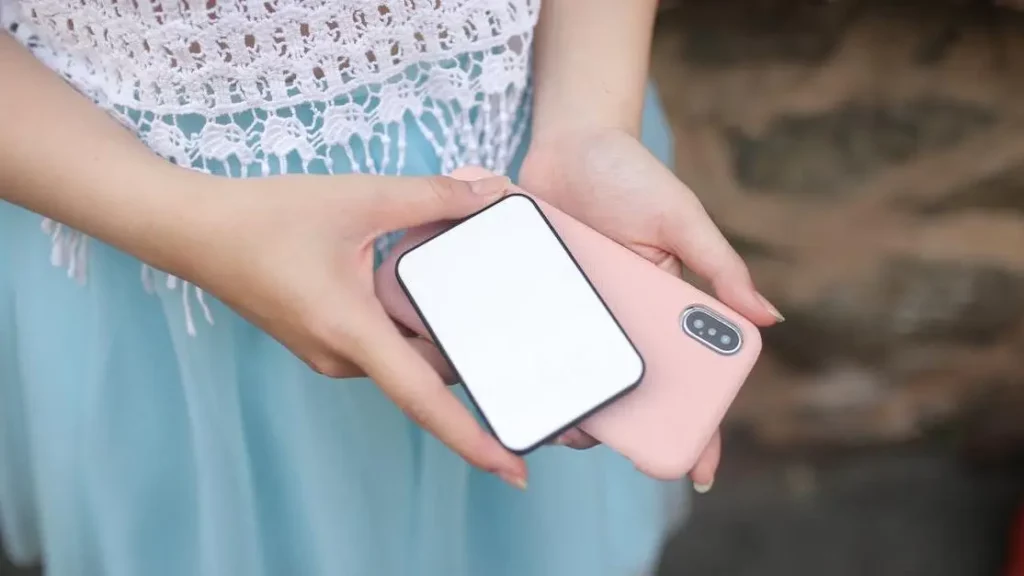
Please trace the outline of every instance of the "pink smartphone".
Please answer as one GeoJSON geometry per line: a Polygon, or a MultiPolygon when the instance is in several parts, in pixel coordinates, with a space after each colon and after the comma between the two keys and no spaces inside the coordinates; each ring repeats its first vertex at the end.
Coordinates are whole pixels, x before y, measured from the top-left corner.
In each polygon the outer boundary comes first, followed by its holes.
{"type": "MultiPolygon", "coordinates": [[[[628,249],[537,198],[533,198],[643,358],[646,368],[639,386],[582,421],[578,427],[632,461],[637,468],[651,477],[666,480],[680,479],[688,473],[714,433],[760,354],[761,340],[757,327],[711,296],[668,273],[628,249]]],[[[396,278],[396,262],[403,253],[449,227],[450,223],[422,227],[409,231],[375,273],[376,294],[389,314],[398,322],[423,337],[430,335],[396,278]]],[[[490,176],[484,169],[468,168],[453,172],[452,177],[469,180],[490,176]]]]}

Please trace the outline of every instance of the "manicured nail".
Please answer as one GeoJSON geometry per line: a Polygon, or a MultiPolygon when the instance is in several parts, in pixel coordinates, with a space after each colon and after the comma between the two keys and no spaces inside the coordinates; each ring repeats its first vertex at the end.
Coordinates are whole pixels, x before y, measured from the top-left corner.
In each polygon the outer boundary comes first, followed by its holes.
{"type": "Polygon", "coordinates": [[[713,480],[707,484],[703,484],[695,482],[693,483],[693,487],[694,491],[700,494],[705,494],[711,490],[713,486],[713,480]]]}
{"type": "Polygon", "coordinates": [[[497,475],[507,483],[518,489],[523,490],[527,490],[527,482],[525,478],[515,475],[504,472],[502,472],[497,475]]]}
{"type": "Polygon", "coordinates": [[[777,322],[781,323],[785,321],[785,318],[774,305],[769,302],[764,296],[758,293],[757,295],[760,301],[770,314],[776,318],[777,322]]]}
{"type": "Polygon", "coordinates": [[[495,176],[469,182],[470,189],[474,194],[488,196],[498,194],[506,190],[510,184],[510,180],[504,176],[495,176]]]}

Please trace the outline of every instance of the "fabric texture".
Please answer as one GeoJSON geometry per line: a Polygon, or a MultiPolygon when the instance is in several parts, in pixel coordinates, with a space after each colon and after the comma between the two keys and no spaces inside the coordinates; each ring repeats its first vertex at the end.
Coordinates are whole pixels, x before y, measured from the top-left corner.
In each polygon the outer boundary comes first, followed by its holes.
{"type": "MultiPolygon", "coordinates": [[[[56,222],[0,204],[0,529],[15,560],[44,559],[50,576],[225,575],[519,576],[632,575],[650,567],[671,512],[669,495],[682,489],[641,477],[628,462],[602,448],[584,453],[547,447],[530,456],[531,488],[523,494],[470,467],[406,419],[368,380],[333,381],[314,374],[280,345],[198,289],[56,222]]],[[[529,138],[529,56],[540,0],[219,0],[215,2],[0,0],[0,22],[47,64],[171,163],[232,178],[291,173],[437,174],[471,163],[514,176],[529,138]]],[[[653,98],[645,115],[644,140],[668,163],[672,142],[653,98]]],[[[387,250],[391,236],[379,239],[378,250],[387,250]]]]}
{"type": "MultiPolygon", "coordinates": [[[[494,477],[471,469],[440,443],[411,423],[368,380],[335,381],[316,375],[281,346],[213,299],[207,301],[216,322],[189,336],[181,294],[159,281],[148,294],[139,283],[139,261],[98,242],[92,243],[87,284],[73,282],[49,262],[51,243],[39,230],[39,216],[0,203],[0,529],[12,557],[24,563],[45,559],[49,576],[271,575],[474,576],[632,576],[652,567],[668,523],[681,505],[682,484],[662,484],[642,476],[624,459],[601,447],[584,452],[548,446],[530,455],[531,485],[520,493],[494,477]]],[[[415,120],[407,118],[406,174],[432,174],[442,170],[442,160],[415,120]]],[[[671,138],[652,92],[645,113],[643,139],[666,163],[672,160],[671,138]]],[[[287,161],[272,171],[310,168],[287,161]]],[[[526,144],[522,144],[509,170],[514,175],[526,144]]]]}
{"type": "MultiPolygon", "coordinates": [[[[541,0],[221,0],[206,2],[150,0],[91,0],[71,3],[61,0],[0,0],[0,28],[9,30],[43,62],[139,136],[150,148],[170,161],[202,171],[240,177],[286,172],[325,173],[355,172],[397,174],[404,172],[410,129],[437,158],[444,173],[471,163],[505,174],[522,138],[524,110],[528,105],[530,48],[541,0]]],[[[50,260],[80,282],[88,280],[89,239],[58,222],[44,221],[43,230],[52,238],[50,260]]],[[[182,294],[183,305],[206,313],[203,292],[174,278],[158,279],[182,294]]],[[[142,280],[153,282],[153,271],[143,267],[142,280]]],[[[192,315],[186,313],[190,333],[195,331],[192,315]]]]}

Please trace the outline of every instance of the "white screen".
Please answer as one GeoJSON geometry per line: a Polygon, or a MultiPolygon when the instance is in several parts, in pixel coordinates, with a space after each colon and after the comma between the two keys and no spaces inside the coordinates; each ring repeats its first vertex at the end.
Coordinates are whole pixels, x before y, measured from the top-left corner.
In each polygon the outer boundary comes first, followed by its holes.
{"type": "Polygon", "coordinates": [[[643,361],[536,207],[526,196],[512,195],[403,255],[398,262],[397,275],[437,341],[448,356],[497,438],[511,450],[524,452],[638,382],[643,372],[643,361]]]}

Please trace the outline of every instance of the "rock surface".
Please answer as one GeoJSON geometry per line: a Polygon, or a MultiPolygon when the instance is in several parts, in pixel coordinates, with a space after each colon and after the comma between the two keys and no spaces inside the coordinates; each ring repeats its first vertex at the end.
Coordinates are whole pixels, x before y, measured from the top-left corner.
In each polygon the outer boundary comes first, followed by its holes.
{"type": "Polygon", "coordinates": [[[689,0],[664,5],[655,42],[653,70],[677,138],[677,169],[748,261],[762,291],[786,314],[788,322],[765,332],[766,352],[731,413],[728,423],[769,444],[851,444],[903,441],[937,429],[952,429],[978,447],[997,449],[1024,438],[1024,419],[1014,417],[1024,409],[1024,97],[1024,15],[981,2],[894,3],[838,0],[828,2],[784,1],[689,0]]]}
{"type": "Polygon", "coordinates": [[[824,453],[768,454],[727,435],[728,454],[712,491],[695,499],[689,522],[668,541],[658,576],[993,576],[1005,573],[1013,517],[1020,505],[1019,488],[1024,480],[1024,471],[1019,462],[1001,466],[975,466],[952,457],[944,442],[921,442],[860,450],[828,450],[824,453]]]}

